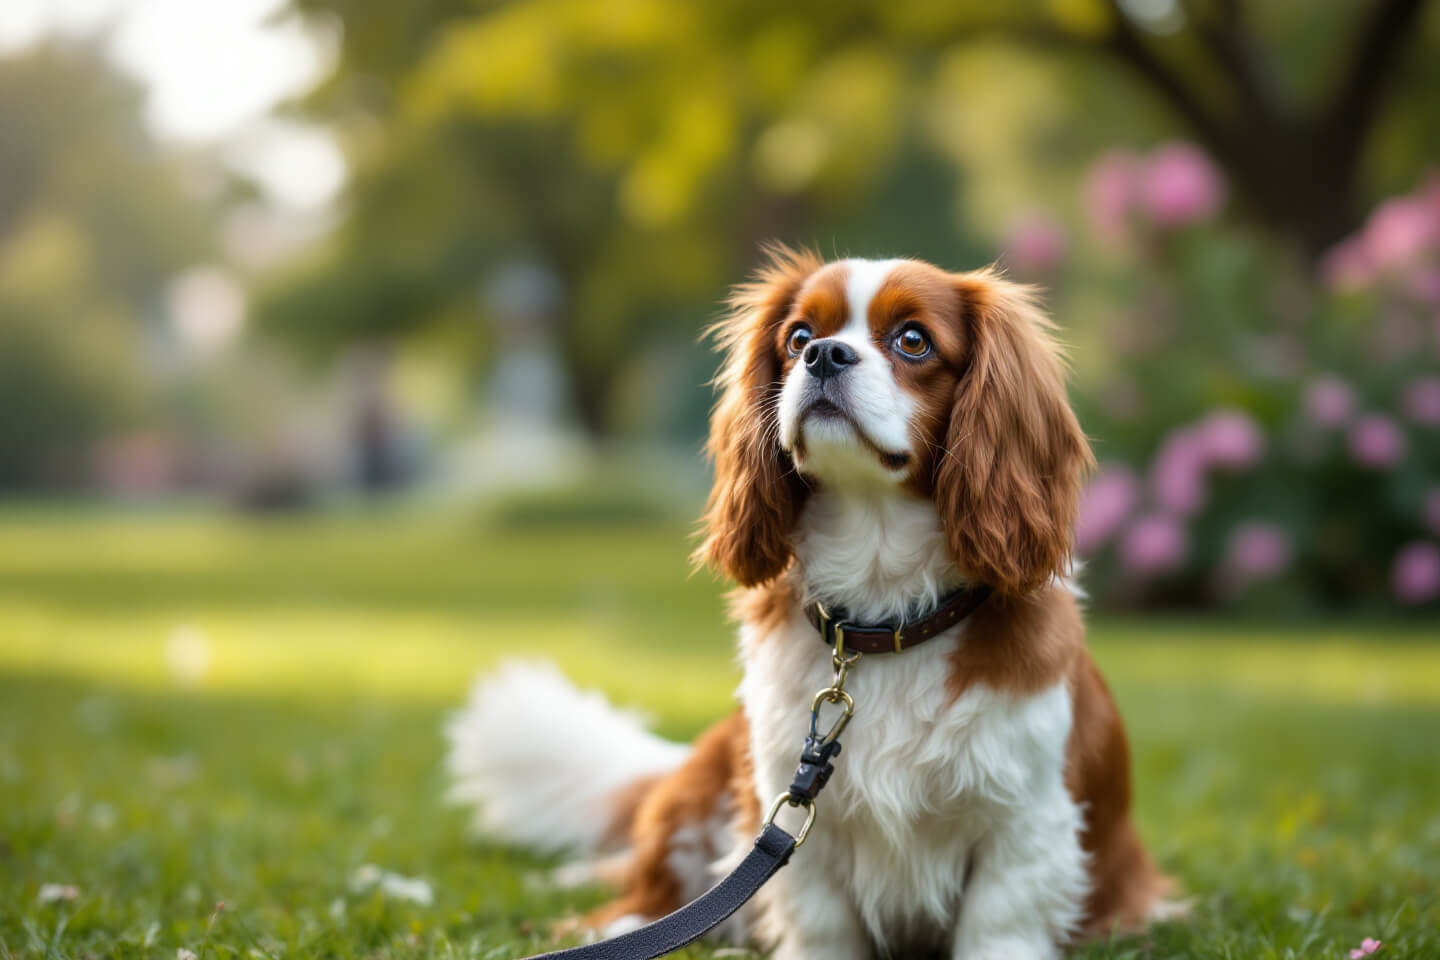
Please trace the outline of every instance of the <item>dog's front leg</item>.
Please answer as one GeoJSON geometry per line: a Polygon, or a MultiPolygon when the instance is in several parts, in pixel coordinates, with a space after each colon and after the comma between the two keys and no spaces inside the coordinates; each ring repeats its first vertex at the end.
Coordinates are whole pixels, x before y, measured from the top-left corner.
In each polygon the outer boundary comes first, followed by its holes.
{"type": "Polygon", "coordinates": [[[771,882],[774,888],[767,913],[768,927],[777,940],[772,960],[871,960],[869,941],[845,892],[827,877],[819,862],[822,858],[798,857],[771,882]]]}
{"type": "Polygon", "coordinates": [[[1078,840],[1082,816],[1056,775],[1054,785],[1024,807],[1007,810],[977,846],[954,937],[953,960],[1055,960],[1079,924],[1089,884],[1085,855],[1078,840]]]}

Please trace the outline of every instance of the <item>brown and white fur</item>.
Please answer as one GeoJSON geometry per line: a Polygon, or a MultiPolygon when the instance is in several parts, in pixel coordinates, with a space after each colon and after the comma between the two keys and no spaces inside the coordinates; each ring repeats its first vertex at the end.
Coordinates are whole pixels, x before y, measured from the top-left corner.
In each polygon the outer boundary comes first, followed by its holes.
{"type": "Polygon", "coordinates": [[[813,693],[830,682],[830,657],[801,611],[815,597],[865,623],[924,615],[946,593],[969,582],[990,584],[994,594],[967,622],[903,654],[867,655],[850,676],[857,711],[809,842],[724,932],[759,941],[785,960],[938,953],[968,960],[1050,959],[1078,940],[1139,928],[1160,910],[1167,883],[1151,864],[1131,819],[1128,746],[1112,697],[1088,652],[1075,589],[1067,580],[1076,499],[1092,454],[1067,401],[1063,358],[1029,292],[988,271],[954,274],[917,261],[820,260],[780,249],[755,281],[739,289],[717,335],[726,355],[709,444],[716,472],[699,557],[741,584],[733,599],[743,671],[738,710],[686,748],[658,740],[542,668],[512,666],[482,681],[449,728],[455,798],[476,804],[481,828],[502,839],[607,858],[561,876],[614,882],[619,898],[586,919],[589,929],[607,936],[655,919],[699,894],[750,845],[764,805],[789,784],[813,693]],[[579,729],[593,740],[559,749],[579,729]],[[811,346],[843,361],[826,367],[811,346]]]}

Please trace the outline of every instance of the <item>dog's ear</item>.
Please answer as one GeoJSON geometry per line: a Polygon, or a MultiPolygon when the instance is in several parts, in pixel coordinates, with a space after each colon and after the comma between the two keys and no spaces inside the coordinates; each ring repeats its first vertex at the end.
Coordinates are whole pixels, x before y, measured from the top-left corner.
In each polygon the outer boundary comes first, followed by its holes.
{"type": "Polygon", "coordinates": [[[722,571],[742,585],[751,586],[773,578],[784,570],[791,557],[790,537],[806,490],[789,455],[780,447],[777,417],[781,370],[777,344],[778,328],[790,311],[806,278],[823,264],[814,254],[778,246],[768,249],[769,260],[752,281],[738,287],[729,300],[730,312],[709,331],[726,356],[715,382],[720,396],[712,414],[707,452],[716,473],[702,521],[704,538],[693,559],[722,571]]]}
{"type": "Polygon", "coordinates": [[[1053,334],[1053,323],[1037,308],[1031,288],[1015,285],[989,270],[956,276],[962,319],[971,345],[966,371],[958,383],[947,430],[945,456],[940,458],[935,477],[935,495],[949,547],[964,574],[1009,595],[1023,594],[1068,571],[1077,502],[1084,478],[1094,464],[1090,447],[1067,400],[1067,364],[1053,334]]]}

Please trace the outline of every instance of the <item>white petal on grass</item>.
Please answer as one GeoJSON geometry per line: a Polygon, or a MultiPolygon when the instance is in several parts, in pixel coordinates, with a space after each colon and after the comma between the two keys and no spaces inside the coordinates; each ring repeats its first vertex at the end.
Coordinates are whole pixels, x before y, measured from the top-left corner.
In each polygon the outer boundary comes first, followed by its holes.
{"type": "Polygon", "coordinates": [[[197,954],[193,951],[187,948],[177,948],[176,956],[176,960],[197,960],[197,954]]]}
{"type": "Polygon", "coordinates": [[[381,868],[373,864],[364,864],[352,871],[349,881],[349,885],[354,892],[361,893],[368,891],[378,884],[383,873],[381,868]]]}
{"type": "Polygon", "coordinates": [[[394,899],[407,901],[426,906],[432,905],[434,900],[433,890],[429,882],[423,878],[411,878],[393,873],[387,873],[381,878],[380,889],[385,895],[394,899]]]}
{"type": "Polygon", "coordinates": [[[108,832],[115,826],[117,819],[117,813],[111,805],[102,802],[92,805],[89,814],[90,825],[96,830],[102,832],[108,832]]]}
{"type": "Polygon", "coordinates": [[[387,871],[373,864],[364,864],[353,871],[350,878],[350,889],[356,893],[363,893],[376,888],[387,898],[411,902],[426,906],[433,904],[434,894],[432,886],[426,879],[418,877],[408,877],[391,871],[387,871]]]}
{"type": "Polygon", "coordinates": [[[73,825],[81,812],[82,801],[78,794],[70,793],[64,796],[57,805],[55,815],[57,823],[66,827],[73,825]]]}
{"type": "Polygon", "coordinates": [[[79,889],[73,884],[45,883],[39,889],[36,899],[38,903],[45,904],[74,901],[79,897],[79,889]]]}

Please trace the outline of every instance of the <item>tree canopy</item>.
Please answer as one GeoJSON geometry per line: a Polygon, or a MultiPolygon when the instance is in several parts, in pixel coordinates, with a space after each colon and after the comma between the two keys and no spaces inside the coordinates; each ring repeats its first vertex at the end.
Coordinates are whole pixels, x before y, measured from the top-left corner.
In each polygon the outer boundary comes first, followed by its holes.
{"type": "Polygon", "coordinates": [[[142,122],[142,99],[138,88],[108,65],[94,43],[43,46],[0,61],[0,217],[0,486],[72,479],[88,443],[124,415],[136,372],[151,358],[137,355],[136,345],[153,344],[160,292],[174,272],[206,256],[211,237],[203,207],[183,192],[183,169],[147,135],[142,122]]]}
{"type": "Polygon", "coordinates": [[[1409,182],[1440,145],[1440,118],[1423,108],[1440,86],[1440,16],[1422,0],[1340,4],[1246,4],[1236,0],[1139,5],[1109,0],[1034,0],[1010,5],[914,0],[852,4],[687,3],[664,0],[376,3],[372,0],[293,0],[303,14],[343,24],[339,70],[302,108],[341,132],[354,168],[345,221],[325,249],[278,280],[265,303],[270,327],[321,348],[358,336],[394,338],[435,323],[474,322],[476,294],[490,269],[519,257],[553,269],[564,289],[558,337],[585,424],[601,432],[613,423],[608,405],[638,343],[688,341],[767,238],[812,244],[827,253],[900,252],[961,266],[989,260],[1003,220],[1031,205],[1063,205],[1059,191],[1104,146],[1183,136],[1200,142],[1224,169],[1238,201],[1233,210],[1313,259],[1353,227],[1374,194],[1409,182]]]}

